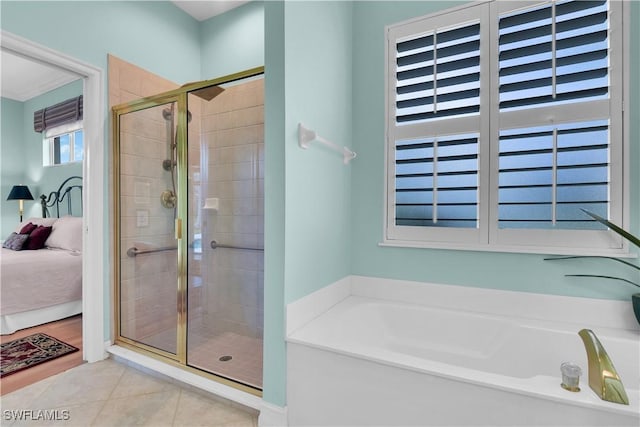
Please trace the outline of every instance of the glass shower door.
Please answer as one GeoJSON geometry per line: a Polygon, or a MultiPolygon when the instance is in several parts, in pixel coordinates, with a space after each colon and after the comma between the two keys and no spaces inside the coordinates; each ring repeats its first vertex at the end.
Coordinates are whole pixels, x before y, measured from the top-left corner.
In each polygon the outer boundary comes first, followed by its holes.
{"type": "Polygon", "coordinates": [[[264,196],[264,78],[259,77],[217,86],[211,86],[188,93],[187,103],[191,116],[188,126],[188,273],[187,364],[258,390],[262,389],[263,324],[264,196]]]}
{"type": "Polygon", "coordinates": [[[177,181],[177,158],[176,147],[177,112],[176,101],[163,104],[119,115],[119,143],[115,154],[119,157],[118,167],[119,187],[116,193],[119,205],[119,257],[120,269],[119,292],[119,334],[121,338],[169,357],[177,357],[180,351],[178,327],[179,323],[178,256],[176,235],[177,181]]]}

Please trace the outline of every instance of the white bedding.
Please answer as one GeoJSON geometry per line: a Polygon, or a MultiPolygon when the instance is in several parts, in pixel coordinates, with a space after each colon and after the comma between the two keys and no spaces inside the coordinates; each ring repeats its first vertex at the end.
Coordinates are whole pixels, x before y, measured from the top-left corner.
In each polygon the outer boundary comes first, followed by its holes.
{"type": "MultiPolygon", "coordinates": [[[[2,248],[0,255],[1,264],[0,273],[1,302],[0,313],[3,319],[8,316],[49,308],[73,302],[82,301],[82,257],[80,252],[48,248],[37,250],[14,251],[2,248]]],[[[10,333],[2,329],[3,334],[10,333]]]]}

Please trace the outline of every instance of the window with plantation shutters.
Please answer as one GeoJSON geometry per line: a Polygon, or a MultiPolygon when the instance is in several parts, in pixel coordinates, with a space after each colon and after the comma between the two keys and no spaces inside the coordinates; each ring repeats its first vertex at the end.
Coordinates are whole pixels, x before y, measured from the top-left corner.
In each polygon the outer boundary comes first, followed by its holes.
{"type": "Polygon", "coordinates": [[[385,244],[395,245],[555,253],[614,253],[624,251],[621,240],[612,239],[606,229],[583,212],[591,211],[620,224],[624,224],[625,138],[623,131],[623,74],[624,2],[559,0],[538,2],[489,1],[465,6],[387,27],[387,194],[385,244]]]}

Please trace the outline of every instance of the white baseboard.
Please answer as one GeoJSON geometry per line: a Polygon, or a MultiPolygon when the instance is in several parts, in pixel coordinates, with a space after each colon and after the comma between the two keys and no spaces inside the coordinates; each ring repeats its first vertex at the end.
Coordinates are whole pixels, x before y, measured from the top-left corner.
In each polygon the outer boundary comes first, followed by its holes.
{"type": "Polygon", "coordinates": [[[287,412],[287,407],[280,407],[263,401],[260,410],[260,414],[258,420],[258,427],[283,427],[288,425],[287,412]]]}
{"type": "Polygon", "coordinates": [[[107,340],[105,341],[104,342],[104,352],[103,350],[104,359],[108,358],[109,356],[109,352],[108,350],[113,344],[111,340],[107,340]]]}

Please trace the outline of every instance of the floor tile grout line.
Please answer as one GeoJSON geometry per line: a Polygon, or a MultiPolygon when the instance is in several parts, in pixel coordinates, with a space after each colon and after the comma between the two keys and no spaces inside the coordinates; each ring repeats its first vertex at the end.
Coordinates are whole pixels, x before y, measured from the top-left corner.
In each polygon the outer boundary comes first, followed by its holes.
{"type": "Polygon", "coordinates": [[[181,403],[183,393],[183,389],[180,386],[179,390],[179,393],[175,408],[174,409],[173,415],[171,423],[171,426],[175,426],[176,419],[177,415],[178,409],[180,406],[180,401],[181,403]]]}
{"type": "MultiPolygon", "coordinates": [[[[111,399],[111,397],[122,379],[126,370],[129,367],[126,365],[122,365],[124,369],[122,371],[118,380],[110,392],[108,397],[104,400],[102,405],[98,411],[89,425],[91,426],[95,425],[96,421],[97,421],[99,416],[101,415],[107,404],[111,399]]],[[[119,363],[112,360],[112,362],[117,364],[119,363]]],[[[111,360],[109,359],[104,359],[107,360],[111,360]]],[[[101,362],[96,362],[99,363],[101,362]]]]}

